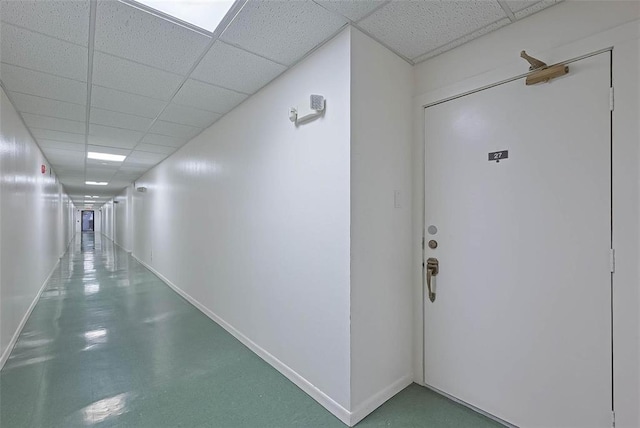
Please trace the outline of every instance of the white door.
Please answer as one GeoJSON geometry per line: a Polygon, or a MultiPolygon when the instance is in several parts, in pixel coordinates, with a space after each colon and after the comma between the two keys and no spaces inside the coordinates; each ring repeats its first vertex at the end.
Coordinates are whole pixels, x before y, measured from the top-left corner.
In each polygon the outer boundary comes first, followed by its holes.
{"type": "Polygon", "coordinates": [[[570,74],[546,84],[525,87],[523,78],[425,109],[425,258],[437,258],[440,272],[433,279],[435,302],[425,298],[425,336],[424,363],[426,384],[519,427],[611,427],[612,396],[611,275],[611,179],[610,52],[603,53],[570,64],[570,74]],[[489,153],[506,151],[499,162],[490,159],[489,153]],[[427,245],[430,240],[438,241],[435,250],[427,245]]]}

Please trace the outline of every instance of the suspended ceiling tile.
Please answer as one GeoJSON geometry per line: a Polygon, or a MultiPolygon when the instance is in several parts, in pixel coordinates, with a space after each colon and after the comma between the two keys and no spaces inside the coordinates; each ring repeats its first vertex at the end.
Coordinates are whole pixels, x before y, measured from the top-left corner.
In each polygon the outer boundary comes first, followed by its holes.
{"type": "Polygon", "coordinates": [[[283,64],[290,65],[295,62],[311,50],[333,35],[349,21],[328,11],[310,0],[288,1],[248,1],[229,26],[224,30],[221,39],[283,64]]]}
{"type": "Polygon", "coordinates": [[[179,74],[186,75],[210,41],[209,37],[127,4],[114,1],[99,1],[97,10],[96,23],[95,49],[179,74]]]}
{"type": "Polygon", "coordinates": [[[474,32],[464,36],[416,58],[413,58],[414,63],[418,63],[426,60],[475,39],[498,29],[511,23],[510,19],[506,18],[504,19],[484,27],[474,32]]]}
{"type": "Polygon", "coordinates": [[[208,84],[189,79],[181,88],[173,99],[173,103],[197,108],[223,114],[229,111],[247,98],[247,95],[208,84]]]}
{"type": "Polygon", "coordinates": [[[83,46],[88,46],[89,14],[89,1],[31,1],[0,1],[0,15],[3,21],[83,46]]]}
{"type": "Polygon", "coordinates": [[[49,74],[26,69],[3,63],[0,66],[0,73],[7,90],[42,97],[84,105],[86,105],[87,93],[86,95],[87,84],[79,81],[60,77],[49,74]]]}
{"type": "Polygon", "coordinates": [[[358,0],[354,1],[336,0],[313,0],[318,4],[332,11],[344,16],[353,21],[357,21],[361,19],[383,4],[387,2],[386,0],[358,0]]]}
{"type": "Polygon", "coordinates": [[[192,78],[223,87],[250,94],[254,93],[287,69],[286,67],[269,60],[222,42],[218,41],[212,47],[191,75],[192,78]]]}
{"type": "Polygon", "coordinates": [[[153,153],[141,151],[136,150],[131,153],[125,162],[129,165],[134,164],[150,163],[154,164],[166,158],[166,154],[153,153]]]}
{"type": "Polygon", "coordinates": [[[71,120],[82,121],[86,121],[86,107],[83,105],[64,102],[20,93],[12,92],[11,97],[16,107],[20,112],[37,114],[71,120]]]}
{"type": "Polygon", "coordinates": [[[38,139],[38,145],[43,149],[54,149],[76,151],[84,153],[86,149],[86,145],[83,143],[79,143],[65,142],[50,140],[42,139],[38,139]]]}
{"type": "Polygon", "coordinates": [[[57,131],[53,130],[39,129],[30,129],[35,138],[39,141],[42,139],[48,140],[77,143],[78,144],[85,144],[85,135],[76,134],[57,131]]]}
{"type": "Polygon", "coordinates": [[[93,85],[92,90],[91,102],[92,106],[108,110],[140,116],[153,119],[161,112],[166,102],[159,100],[109,88],[93,85]]]}
{"type": "Polygon", "coordinates": [[[80,163],[84,164],[85,155],[83,152],[55,149],[51,149],[47,148],[42,150],[44,153],[51,162],[60,165],[72,165],[80,163]]]}
{"type": "Polygon", "coordinates": [[[173,147],[158,145],[143,143],[136,145],[136,151],[143,151],[148,152],[168,155],[174,152],[178,148],[173,147]]]}
{"type": "Polygon", "coordinates": [[[148,133],[144,137],[141,142],[142,143],[167,146],[174,147],[180,147],[184,145],[188,140],[184,138],[178,138],[162,135],[148,133]]]}
{"type": "Polygon", "coordinates": [[[73,44],[7,24],[0,25],[0,46],[3,62],[34,70],[48,73],[81,81],[86,81],[87,74],[88,48],[73,44]]]}
{"type": "Polygon", "coordinates": [[[541,2],[541,0],[506,0],[505,2],[506,4],[509,8],[514,13],[519,11],[530,7],[536,4],[541,2]]]}
{"type": "Polygon", "coordinates": [[[221,117],[221,115],[213,112],[182,106],[171,102],[160,116],[161,120],[187,125],[189,125],[201,128],[205,128],[211,125],[215,121],[221,117]]]}
{"type": "Polygon", "coordinates": [[[178,138],[191,139],[202,131],[202,129],[185,125],[162,121],[158,120],[153,125],[150,130],[151,133],[170,136],[178,138]]]}
{"type": "MultiPolygon", "coordinates": [[[[555,5],[563,0],[544,0],[537,2],[523,2],[526,3],[534,3],[532,4],[528,4],[524,8],[514,11],[516,19],[521,19],[525,17],[540,11],[546,8],[555,5]]],[[[511,8],[512,2],[507,2],[511,8]]]]}
{"type": "Polygon", "coordinates": [[[84,135],[86,130],[85,122],[74,121],[63,119],[31,114],[29,113],[23,113],[22,115],[27,125],[31,129],[35,128],[52,130],[84,135]]]}
{"type": "Polygon", "coordinates": [[[436,49],[461,37],[507,17],[497,1],[480,1],[476,2],[466,1],[400,1],[389,3],[360,22],[359,26],[394,50],[407,58],[414,58],[436,49]]]}
{"type": "Polygon", "coordinates": [[[141,139],[144,134],[145,133],[136,131],[94,124],[90,124],[89,129],[89,136],[88,140],[90,144],[103,146],[107,146],[123,148],[133,148],[137,142],[141,139]]]}
{"type": "Polygon", "coordinates": [[[90,123],[116,127],[140,131],[146,131],[151,123],[152,119],[139,116],[106,110],[93,107],[90,110],[90,123]]]}
{"type": "Polygon", "coordinates": [[[183,80],[181,76],[171,73],[99,52],[95,52],[94,57],[93,83],[102,86],[149,97],[164,100],[168,100],[183,80]]]}
{"type": "Polygon", "coordinates": [[[120,172],[124,174],[139,174],[147,171],[149,166],[145,165],[138,164],[132,163],[127,163],[126,160],[121,167],[119,171],[120,172]]]}

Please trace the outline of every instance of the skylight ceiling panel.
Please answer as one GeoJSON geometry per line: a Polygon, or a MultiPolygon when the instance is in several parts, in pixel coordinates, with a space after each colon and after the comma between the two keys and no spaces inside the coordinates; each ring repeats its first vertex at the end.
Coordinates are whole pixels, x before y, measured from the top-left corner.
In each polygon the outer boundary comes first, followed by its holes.
{"type": "Polygon", "coordinates": [[[183,106],[177,104],[171,103],[166,108],[159,118],[165,121],[187,125],[193,126],[201,128],[206,128],[222,116],[219,114],[204,110],[183,106]]]}
{"type": "Polygon", "coordinates": [[[223,87],[249,94],[253,94],[269,82],[286,70],[285,66],[219,41],[212,46],[212,47],[191,75],[192,78],[223,87]]]}
{"type": "Polygon", "coordinates": [[[188,140],[184,138],[179,138],[162,135],[155,134],[151,133],[147,133],[144,137],[141,142],[144,143],[159,145],[174,147],[180,147],[185,144],[188,140]]]}
{"type": "Polygon", "coordinates": [[[39,141],[42,139],[47,140],[76,143],[79,144],[85,144],[85,135],[69,133],[51,130],[33,128],[31,131],[34,137],[39,141]]]}
{"type": "Polygon", "coordinates": [[[44,1],[20,1],[10,0],[0,2],[0,15],[3,21],[73,43],[88,46],[89,20],[89,1],[66,0],[44,1]]]}
{"type": "Polygon", "coordinates": [[[173,23],[165,19],[121,2],[111,1],[98,1],[96,24],[95,49],[155,67],[183,75],[187,74],[210,41],[210,37],[173,23]]]}
{"type": "Polygon", "coordinates": [[[377,8],[386,2],[386,0],[367,0],[361,1],[329,0],[313,0],[318,4],[332,11],[344,16],[353,21],[358,21],[377,8]]]}
{"type": "Polygon", "coordinates": [[[139,116],[106,110],[93,107],[90,110],[90,123],[116,127],[139,131],[146,131],[149,127],[151,125],[152,119],[139,116]]]}
{"type": "Polygon", "coordinates": [[[86,130],[86,126],[84,122],[76,121],[32,114],[30,113],[23,113],[23,117],[27,125],[31,129],[35,128],[52,130],[84,135],[86,130]]]}
{"type": "Polygon", "coordinates": [[[0,29],[0,47],[2,54],[2,62],[34,70],[82,81],[86,81],[87,75],[88,48],[69,43],[11,25],[3,23],[0,29]]]}
{"type": "Polygon", "coordinates": [[[16,92],[84,105],[86,105],[87,93],[86,95],[87,84],[76,80],[60,77],[45,73],[30,70],[18,67],[8,64],[2,63],[0,66],[0,72],[3,82],[9,91],[16,92]]]}
{"type": "Polygon", "coordinates": [[[480,1],[476,2],[468,1],[399,1],[389,3],[358,23],[362,28],[394,50],[407,58],[414,58],[431,51],[486,26],[502,20],[509,20],[497,1],[480,1]]]}
{"type": "Polygon", "coordinates": [[[14,92],[11,92],[11,97],[17,109],[23,113],[29,113],[77,121],[84,121],[86,118],[86,106],[82,105],[55,100],[14,92]]]}
{"type": "Polygon", "coordinates": [[[158,145],[143,143],[136,146],[136,151],[142,151],[160,154],[164,154],[168,155],[174,152],[178,148],[173,147],[158,145]]]}
{"type": "Polygon", "coordinates": [[[181,76],[124,59],[98,52],[95,52],[94,57],[93,83],[97,85],[115,89],[157,99],[168,101],[183,80],[181,76]]]}
{"type": "Polygon", "coordinates": [[[190,139],[194,137],[202,131],[202,129],[186,125],[176,124],[177,123],[166,122],[158,120],[153,125],[150,130],[151,133],[170,136],[178,138],[190,139]]]}
{"type": "Polygon", "coordinates": [[[300,0],[298,1],[249,1],[222,34],[222,40],[230,43],[285,65],[291,65],[323,41],[329,38],[348,22],[346,19],[328,11],[310,0],[300,0]]]}
{"type": "Polygon", "coordinates": [[[247,95],[208,84],[189,79],[181,88],[173,99],[173,103],[197,108],[223,114],[229,111],[247,98],[247,95]]]}
{"type": "Polygon", "coordinates": [[[107,146],[132,149],[145,133],[141,132],[94,124],[90,124],[89,129],[89,134],[88,138],[89,144],[103,146],[107,146]]]}
{"type": "Polygon", "coordinates": [[[83,152],[83,154],[86,150],[86,144],[82,143],[64,142],[51,140],[42,139],[38,139],[38,145],[43,149],[56,149],[83,152]]]}
{"type": "Polygon", "coordinates": [[[104,87],[93,85],[91,101],[92,107],[95,107],[127,114],[131,114],[152,119],[156,117],[162,110],[166,103],[165,101],[104,87]]]}

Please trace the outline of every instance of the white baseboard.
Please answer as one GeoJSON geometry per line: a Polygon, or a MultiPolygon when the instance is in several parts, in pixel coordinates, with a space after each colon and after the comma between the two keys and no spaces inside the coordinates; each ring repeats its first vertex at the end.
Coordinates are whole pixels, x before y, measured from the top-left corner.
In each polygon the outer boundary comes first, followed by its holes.
{"type": "Polygon", "coordinates": [[[352,413],[343,407],[291,368],[247,337],[198,301],[170,281],[155,269],[132,254],[135,259],[180,295],[232,335],[291,381],[344,423],[352,427],[352,413]]]}
{"type": "Polygon", "coordinates": [[[402,390],[413,383],[413,375],[406,375],[384,388],[360,405],[353,411],[352,410],[349,426],[355,425],[376,409],[402,390]]]}
{"type": "Polygon", "coordinates": [[[4,351],[0,357],[0,369],[3,368],[11,353],[16,344],[17,340],[25,325],[28,319],[36,305],[39,299],[47,284],[58,267],[60,260],[58,259],[52,269],[47,276],[23,317],[9,343],[4,351]]]}

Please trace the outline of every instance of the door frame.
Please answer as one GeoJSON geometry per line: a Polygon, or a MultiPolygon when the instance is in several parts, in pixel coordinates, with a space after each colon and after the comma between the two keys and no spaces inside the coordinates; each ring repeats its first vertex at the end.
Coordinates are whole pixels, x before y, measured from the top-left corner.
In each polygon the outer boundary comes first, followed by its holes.
{"type": "MultiPolygon", "coordinates": [[[[426,384],[425,379],[426,375],[425,362],[425,313],[427,296],[426,291],[426,255],[425,248],[427,237],[426,226],[426,144],[425,117],[427,109],[437,105],[519,80],[523,80],[536,71],[531,71],[510,77],[455,94],[440,98],[422,105],[420,110],[421,114],[420,122],[422,133],[421,179],[422,183],[420,194],[421,220],[421,304],[420,328],[421,336],[419,351],[422,376],[417,383],[429,389],[508,427],[518,428],[516,426],[471,404],[450,395],[445,392],[426,384]]],[[[611,248],[614,249],[614,223],[615,219],[614,202],[614,109],[610,109],[610,187],[611,230],[610,237],[611,248]]],[[[612,393],[611,400],[611,408],[613,420],[615,422],[615,363],[614,352],[615,348],[614,333],[614,272],[612,272],[610,285],[611,301],[611,388],[612,393]]],[[[613,80],[614,70],[613,53],[614,47],[610,46],[584,54],[550,65],[569,64],[601,54],[609,53],[610,71],[610,87],[613,88],[613,80]]]]}
{"type": "Polygon", "coordinates": [[[96,218],[95,214],[95,210],[90,210],[82,209],[80,213],[80,231],[83,232],[95,232],[95,218],[96,218]],[[91,225],[94,227],[90,230],[84,230],[83,226],[84,214],[86,212],[92,212],[93,214],[93,224],[91,225]]]}

